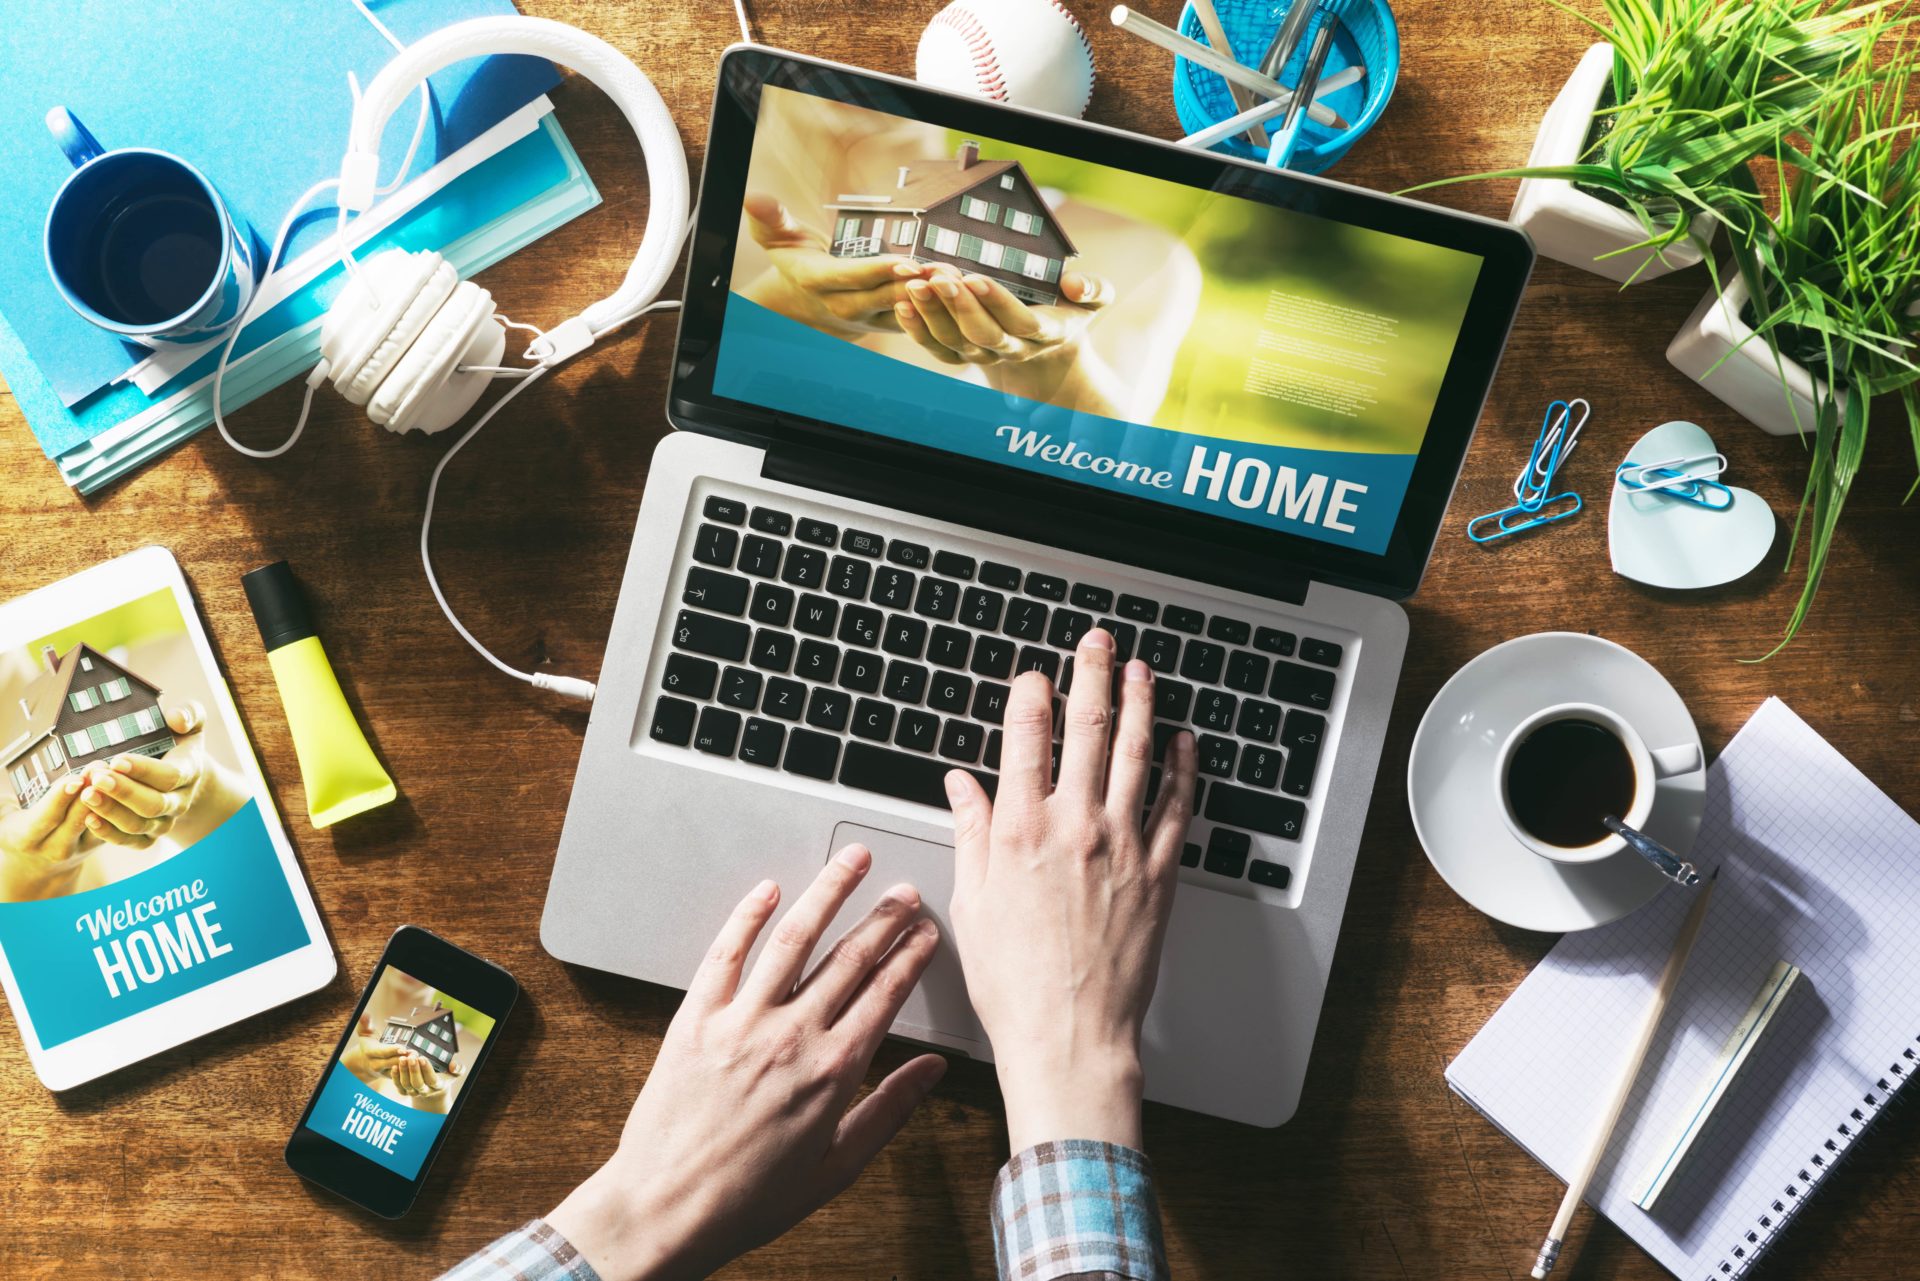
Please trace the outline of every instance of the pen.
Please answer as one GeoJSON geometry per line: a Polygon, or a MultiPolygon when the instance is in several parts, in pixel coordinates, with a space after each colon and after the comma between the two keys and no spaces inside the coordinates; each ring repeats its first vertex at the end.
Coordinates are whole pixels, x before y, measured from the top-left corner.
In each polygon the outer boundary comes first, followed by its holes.
{"type": "MultiPolygon", "coordinates": [[[[1292,100],[1263,101],[1246,111],[1180,139],[1179,145],[1203,149],[1242,132],[1252,123],[1265,121],[1281,115],[1291,108],[1292,100]]],[[[1345,68],[1321,80],[1313,94],[1315,101],[1358,82],[1365,76],[1364,68],[1356,65],[1345,68]]]]}
{"type": "MultiPolygon", "coordinates": [[[[1211,0],[1192,0],[1193,7],[1211,47],[1229,58],[1237,60],[1228,37],[1211,0]]],[[[1236,116],[1254,107],[1255,102],[1251,91],[1231,80],[1224,80],[1235,106],[1236,116]]],[[[1247,129],[1248,139],[1254,146],[1265,147],[1271,143],[1262,125],[1256,122],[1247,129]]]]}
{"type": "Polygon", "coordinates": [[[1270,167],[1286,168],[1297,149],[1304,113],[1299,109],[1301,104],[1312,100],[1331,45],[1337,19],[1329,17],[1316,34],[1296,89],[1295,99],[1283,119],[1281,127],[1268,152],[1267,162],[1270,167]]]}
{"type": "MultiPolygon", "coordinates": [[[[1110,16],[1111,24],[1159,46],[1270,99],[1293,101],[1293,91],[1275,80],[1245,66],[1199,42],[1190,39],[1154,20],[1131,10],[1127,5],[1113,7],[1110,16]]],[[[1309,118],[1328,127],[1345,130],[1349,123],[1329,108],[1317,103],[1308,108],[1309,118]]]]}
{"type": "Polygon", "coordinates": [[[1277,78],[1281,70],[1290,58],[1308,23],[1318,6],[1317,0],[1293,0],[1274,37],[1258,65],[1258,70],[1263,74],[1277,78]]]}

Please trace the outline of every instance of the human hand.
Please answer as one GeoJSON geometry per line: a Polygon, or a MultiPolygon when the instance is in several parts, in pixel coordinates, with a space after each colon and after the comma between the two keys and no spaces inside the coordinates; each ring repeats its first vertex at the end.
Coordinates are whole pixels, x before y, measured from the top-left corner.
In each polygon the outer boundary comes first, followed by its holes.
{"type": "MultiPolygon", "coordinates": [[[[108,843],[134,849],[146,849],[173,829],[177,821],[191,810],[198,799],[205,773],[197,744],[160,758],[128,753],[86,767],[80,800],[88,811],[84,822],[88,833],[108,843]]],[[[175,735],[183,737],[199,730],[206,720],[199,703],[190,702],[166,711],[166,722],[175,735]]]]}
{"type": "Polygon", "coordinates": [[[0,817],[0,902],[19,902],[68,894],[86,856],[81,849],[88,809],[77,800],[83,784],[76,775],[60,780],[25,810],[15,807],[0,817]]]}
{"type": "Polygon", "coordinates": [[[408,1048],[401,1055],[388,1074],[398,1095],[416,1110],[445,1114],[451,1101],[448,1089],[452,1078],[461,1075],[457,1061],[449,1062],[444,1072],[436,1072],[434,1065],[424,1056],[408,1048]]]}
{"type": "Polygon", "coordinates": [[[1088,324],[1113,300],[1113,287],[1103,280],[1077,272],[1064,272],[1059,282],[1063,304],[1030,305],[1017,298],[999,282],[981,275],[963,274],[951,266],[904,263],[894,269],[906,282],[906,299],[894,305],[894,316],[901,329],[927,352],[945,364],[1012,364],[1073,358],[1088,324]]]}
{"type": "Polygon", "coordinates": [[[891,332],[900,328],[894,320],[893,305],[905,297],[906,281],[895,274],[895,266],[910,265],[901,256],[889,254],[847,259],[832,255],[827,237],[811,226],[795,219],[780,201],[769,195],[752,193],[743,202],[751,236],[767,253],[777,279],[756,281],[746,292],[749,297],[791,318],[825,329],[891,332]]]}
{"type": "Polygon", "coordinates": [[[992,1044],[1015,1152],[1048,1140],[1083,1138],[1139,1147],[1142,1080],[1138,1047],[1173,898],[1180,850],[1191,816],[1197,754],[1191,733],[1182,730],[1168,744],[1163,780],[1143,829],[1153,750],[1153,677],[1137,658],[1121,672],[1117,717],[1112,708],[1114,646],[1107,632],[1095,628],[1079,643],[1065,715],[1058,783],[1049,785],[1053,688],[1039,672],[1018,677],[1007,705],[997,798],[991,802],[971,774],[956,769],[946,779],[956,826],[956,873],[950,920],[972,1004],[992,1044]]]}
{"type": "Polygon", "coordinates": [[[855,844],[837,853],[774,930],[750,974],[743,975],[745,960],[779,902],[779,887],[765,881],[737,906],[697,972],[626,1123],[616,1154],[546,1218],[587,1258],[604,1281],[704,1277],[731,1259],[776,1237],[846,1188],[901,1127],[946,1069],[939,1055],[922,1055],[901,1066],[849,1111],[879,1043],[934,953],[938,930],[919,916],[920,898],[911,885],[896,885],[806,973],[806,964],[824,930],[872,865],[870,852],[855,844]]]}
{"type": "Polygon", "coordinates": [[[376,1039],[370,1017],[362,1013],[355,1034],[349,1041],[340,1058],[341,1064],[358,1079],[370,1086],[378,1086],[383,1077],[391,1079],[390,1074],[408,1051],[398,1044],[383,1044],[376,1039]]]}

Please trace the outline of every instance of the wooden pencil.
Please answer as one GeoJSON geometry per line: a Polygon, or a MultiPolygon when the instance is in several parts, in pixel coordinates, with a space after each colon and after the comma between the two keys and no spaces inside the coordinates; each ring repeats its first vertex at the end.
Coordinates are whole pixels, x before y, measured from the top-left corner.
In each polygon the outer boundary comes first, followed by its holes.
{"type": "MultiPolygon", "coordinates": [[[[1238,61],[1211,0],[1192,0],[1192,5],[1212,48],[1229,58],[1238,61]]],[[[1238,114],[1253,108],[1255,102],[1252,93],[1242,86],[1223,77],[1238,114]]],[[[1248,141],[1263,149],[1269,146],[1269,138],[1263,126],[1257,123],[1247,130],[1248,141]]]]}

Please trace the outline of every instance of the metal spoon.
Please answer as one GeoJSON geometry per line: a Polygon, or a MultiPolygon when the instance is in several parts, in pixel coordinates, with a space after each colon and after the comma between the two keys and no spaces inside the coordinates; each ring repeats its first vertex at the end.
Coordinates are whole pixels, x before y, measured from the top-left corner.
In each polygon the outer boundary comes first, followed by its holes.
{"type": "Polygon", "coordinates": [[[1696,885],[1701,879],[1694,865],[1680,858],[1668,848],[1612,815],[1603,817],[1603,823],[1609,830],[1622,837],[1628,846],[1644,858],[1665,876],[1683,886],[1696,885]]]}

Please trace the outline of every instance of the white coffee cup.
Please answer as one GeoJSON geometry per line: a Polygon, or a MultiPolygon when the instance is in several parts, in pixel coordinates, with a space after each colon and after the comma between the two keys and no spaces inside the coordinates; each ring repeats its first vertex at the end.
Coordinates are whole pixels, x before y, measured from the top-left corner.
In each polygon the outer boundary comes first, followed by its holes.
{"type": "Polygon", "coordinates": [[[1508,776],[1514,753],[1532,732],[1549,723],[1566,720],[1586,720],[1604,727],[1616,737],[1628,753],[1633,773],[1633,799],[1621,819],[1628,827],[1643,827],[1653,808],[1658,780],[1697,771],[1703,765],[1700,747],[1692,742],[1653,750],[1627,720],[1615,712],[1595,704],[1570,702],[1547,707],[1525,718],[1507,735],[1497,754],[1492,781],[1496,803],[1509,831],[1522,845],[1542,857],[1559,863],[1580,864],[1606,859],[1625,849],[1625,841],[1613,832],[1590,844],[1576,847],[1553,845],[1531,834],[1517,819],[1508,792],[1508,776]]]}

